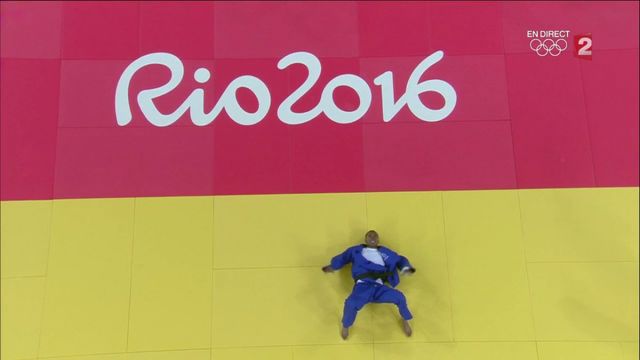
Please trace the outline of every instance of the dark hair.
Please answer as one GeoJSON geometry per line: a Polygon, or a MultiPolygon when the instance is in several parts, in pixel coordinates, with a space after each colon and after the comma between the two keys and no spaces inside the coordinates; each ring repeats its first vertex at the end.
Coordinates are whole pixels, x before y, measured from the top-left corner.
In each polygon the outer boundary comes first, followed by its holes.
{"type": "Polygon", "coordinates": [[[378,233],[374,230],[370,230],[365,234],[365,238],[372,238],[377,239],[379,237],[378,233]]]}

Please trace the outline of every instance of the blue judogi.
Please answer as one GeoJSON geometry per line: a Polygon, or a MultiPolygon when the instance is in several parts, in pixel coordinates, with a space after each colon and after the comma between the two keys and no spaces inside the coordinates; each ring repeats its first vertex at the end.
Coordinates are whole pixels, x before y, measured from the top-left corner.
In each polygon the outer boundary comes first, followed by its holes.
{"type": "Polygon", "coordinates": [[[412,268],[408,259],[385,247],[379,246],[377,249],[382,257],[385,265],[379,265],[368,260],[361,254],[366,245],[358,245],[349,248],[341,254],[334,257],[331,261],[331,268],[337,270],[352,262],[352,277],[356,280],[361,280],[355,284],[352,292],[345,301],[342,323],[344,327],[350,327],[354,322],[358,311],[368,303],[392,303],[397,306],[403,319],[408,320],[413,317],[408,308],[405,296],[398,290],[393,288],[399,284],[399,276],[397,270],[407,267],[412,268]],[[391,287],[378,283],[374,275],[369,278],[359,278],[365,275],[380,274],[382,278],[386,272],[386,279],[391,287]]]}

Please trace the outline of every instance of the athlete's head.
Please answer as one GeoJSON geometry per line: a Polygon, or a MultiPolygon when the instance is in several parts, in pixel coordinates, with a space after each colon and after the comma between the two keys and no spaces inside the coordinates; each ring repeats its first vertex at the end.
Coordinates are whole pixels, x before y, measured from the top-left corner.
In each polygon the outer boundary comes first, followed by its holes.
{"type": "Polygon", "coordinates": [[[364,240],[366,245],[370,247],[377,247],[379,243],[379,238],[378,233],[374,230],[370,230],[365,234],[365,238],[364,240]]]}

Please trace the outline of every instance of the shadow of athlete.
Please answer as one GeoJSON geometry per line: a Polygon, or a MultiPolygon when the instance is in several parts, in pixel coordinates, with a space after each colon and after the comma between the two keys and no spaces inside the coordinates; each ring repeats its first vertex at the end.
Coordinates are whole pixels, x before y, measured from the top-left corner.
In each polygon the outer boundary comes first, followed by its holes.
{"type": "Polygon", "coordinates": [[[405,296],[400,291],[395,289],[399,282],[399,276],[397,270],[400,270],[400,274],[411,274],[416,271],[406,258],[385,247],[379,245],[379,237],[376,231],[370,229],[365,236],[365,243],[348,248],[343,253],[333,257],[330,264],[321,269],[326,273],[330,273],[340,269],[348,263],[352,263],[352,276],[356,282],[351,293],[345,301],[341,334],[342,338],[347,339],[349,332],[349,328],[354,322],[358,311],[368,303],[392,303],[397,306],[403,319],[403,330],[408,337],[413,333],[408,321],[413,318],[408,308],[405,296]],[[383,283],[388,282],[391,288],[383,283]]]}

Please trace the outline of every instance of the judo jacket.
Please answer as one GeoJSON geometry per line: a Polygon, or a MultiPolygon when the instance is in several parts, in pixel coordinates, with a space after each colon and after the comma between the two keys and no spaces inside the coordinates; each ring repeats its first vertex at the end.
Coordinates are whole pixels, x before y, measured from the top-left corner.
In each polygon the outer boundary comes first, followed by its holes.
{"type": "Polygon", "coordinates": [[[393,287],[397,286],[399,282],[398,270],[406,267],[413,268],[407,258],[400,255],[388,248],[381,246],[377,248],[381,255],[385,264],[383,267],[368,260],[362,255],[362,250],[367,246],[363,244],[348,248],[342,253],[332,258],[331,263],[331,268],[337,270],[343,267],[349,263],[352,263],[352,276],[355,280],[368,273],[391,273],[386,278],[387,282],[393,287]]]}

